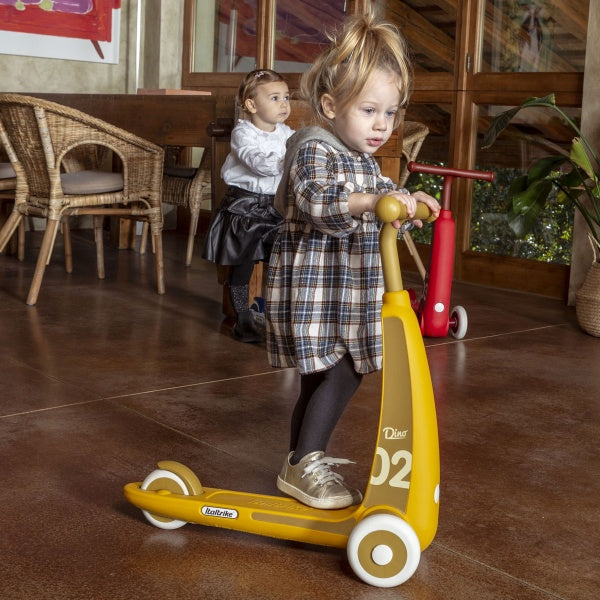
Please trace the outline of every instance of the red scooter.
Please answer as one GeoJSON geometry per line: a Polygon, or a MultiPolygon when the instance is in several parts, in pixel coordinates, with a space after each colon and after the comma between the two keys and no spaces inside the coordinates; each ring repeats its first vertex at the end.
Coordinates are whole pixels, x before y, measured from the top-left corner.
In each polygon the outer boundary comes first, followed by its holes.
{"type": "Polygon", "coordinates": [[[495,174],[490,171],[481,171],[456,169],[418,163],[412,161],[406,166],[410,172],[425,173],[444,177],[440,215],[434,224],[429,274],[427,274],[411,242],[406,241],[423,279],[423,293],[419,300],[414,293],[410,295],[420,324],[422,335],[429,337],[445,337],[450,332],[455,339],[462,339],[466,333],[468,322],[466,310],[461,306],[455,306],[450,311],[450,301],[453,273],[455,241],[455,225],[450,208],[450,197],[452,182],[455,177],[485,180],[492,182],[495,174]]]}

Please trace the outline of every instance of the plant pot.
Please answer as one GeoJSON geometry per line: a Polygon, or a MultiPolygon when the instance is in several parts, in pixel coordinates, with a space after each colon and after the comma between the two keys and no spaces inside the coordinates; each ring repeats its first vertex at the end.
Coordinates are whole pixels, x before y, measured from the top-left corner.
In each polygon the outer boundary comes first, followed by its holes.
{"type": "Polygon", "coordinates": [[[594,261],[591,266],[581,287],[576,293],[576,314],[579,325],[585,332],[596,337],[600,337],[600,262],[594,261]]]}

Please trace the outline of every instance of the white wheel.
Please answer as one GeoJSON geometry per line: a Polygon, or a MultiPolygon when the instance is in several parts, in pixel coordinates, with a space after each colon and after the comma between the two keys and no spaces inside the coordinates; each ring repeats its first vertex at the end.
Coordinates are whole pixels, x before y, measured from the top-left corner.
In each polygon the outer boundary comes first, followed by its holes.
{"type": "Polygon", "coordinates": [[[450,332],[455,339],[462,339],[466,335],[468,324],[468,319],[466,310],[462,306],[458,305],[452,309],[450,319],[450,332]]]}
{"type": "Polygon", "coordinates": [[[356,525],[349,536],[347,547],[348,560],[353,570],[357,576],[368,584],[379,587],[392,587],[402,584],[412,576],[419,564],[421,551],[417,535],[409,524],[398,517],[383,513],[368,516],[356,525]]]}
{"type": "MultiPolygon", "coordinates": [[[[172,493],[189,496],[189,491],[183,479],[173,472],[163,469],[158,469],[151,472],[141,484],[141,489],[150,491],[157,490],[167,490],[172,493]]],[[[179,528],[185,525],[186,521],[177,520],[155,514],[145,510],[141,510],[145,517],[151,524],[159,528],[170,530],[179,528]]]]}

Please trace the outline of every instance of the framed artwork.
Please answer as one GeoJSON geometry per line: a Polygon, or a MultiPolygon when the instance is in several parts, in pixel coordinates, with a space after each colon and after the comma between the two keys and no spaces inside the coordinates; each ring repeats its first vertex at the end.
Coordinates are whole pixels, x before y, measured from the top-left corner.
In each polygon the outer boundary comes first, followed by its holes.
{"type": "Polygon", "coordinates": [[[0,0],[0,53],[70,60],[112,63],[117,64],[119,59],[120,10],[121,0],[0,0]]]}

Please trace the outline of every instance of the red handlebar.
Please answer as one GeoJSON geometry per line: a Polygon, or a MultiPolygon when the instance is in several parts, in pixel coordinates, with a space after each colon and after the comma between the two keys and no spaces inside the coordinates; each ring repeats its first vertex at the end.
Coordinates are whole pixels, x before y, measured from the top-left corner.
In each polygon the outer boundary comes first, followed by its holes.
{"type": "Polygon", "coordinates": [[[491,171],[482,171],[459,169],[449,168],[440,166],[418,163],[412,161],[407,164],[408,170],[412,172],[427,173],[444,176],[450,176],[475,179],[480,179],[492,182],[494,178],[494,173],[491,171]]]}
{"type": "Polygon", "coordinates": [[[479,179],[492,182],[495,174],[491,171],[481,171],[461,169],[457,169],[440,166],[418,163],[412,161],[408,163],[407,167],[410,172],[425,173],[443,176],[444,180],[442,195],[442,210],[450,210],[450,190],[454,177],[475,179],[479,179]]]}

